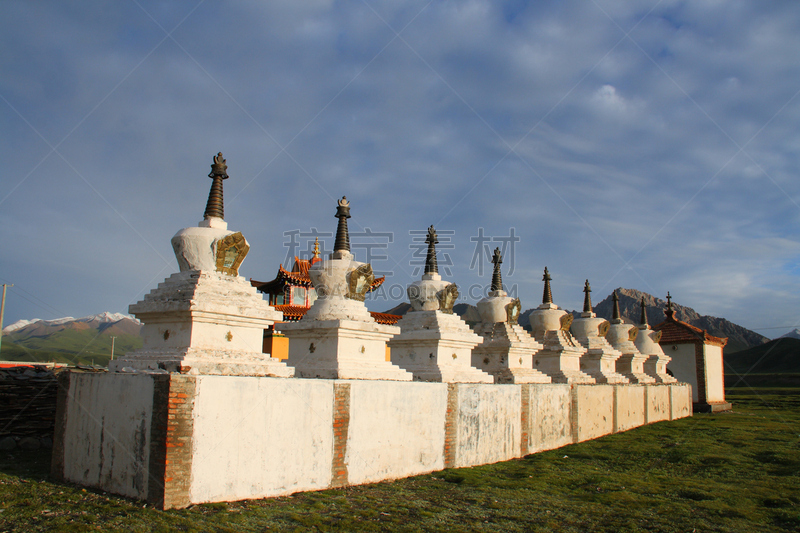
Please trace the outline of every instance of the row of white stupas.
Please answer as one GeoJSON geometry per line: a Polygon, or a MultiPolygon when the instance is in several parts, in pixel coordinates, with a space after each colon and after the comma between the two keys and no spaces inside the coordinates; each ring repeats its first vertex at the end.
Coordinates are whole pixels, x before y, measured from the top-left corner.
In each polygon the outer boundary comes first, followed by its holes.
{"type": "Polygon", "coordinates": [[[426,266],[422,279],[407,287],[411,310],[394,326],[376,323],[363,301],[374,278],[371,265],[355,261],[350,249],[347,219],[351,217],[349,204],[344,196],[337,207],[338,224],[333,254],[310,267],[309,274],[318,297],[301,321],[275,324],[283,319],[237,271],[250,248],[242,233],[229,231],[224,220],[222,181],[228,178],[227,167],[221,153],[215,157],[210,176],[213,181],[203,221],[197,226],[180,230],[171,240],[181,271],[169,277],[141,301],[130,306],[130,312],[143,322],[144,348],[111,361],[108,370],[313,378],[488,383],[668,383],[676,381],[666,373],[667,358],[658,343],[660,333],[650,329],[642,306],[642,323],[636,327],[621,321],[615,292],[613,320],[607,321],[593,314],[587,280],[583,313],[576,319],[553,303],[548,272],[545,267],[543,303],[530,314],[533,336],[516,323],[522,308],[519,299],[509,297],[502,287],[500,250],[495,250],[491,293],[477,304],[481,320],[473,330],[451,310],[459,294],[456,285],[442,279],[438,272],[436,254],[437,234],[432,226],[428,229],[426,266]],[[286,364],[261,351],[263,330],[273,325],[289,338],[289,355],[286,364]],[[386,361],[386,344],[391,348],[391,362],[386,361]]]}

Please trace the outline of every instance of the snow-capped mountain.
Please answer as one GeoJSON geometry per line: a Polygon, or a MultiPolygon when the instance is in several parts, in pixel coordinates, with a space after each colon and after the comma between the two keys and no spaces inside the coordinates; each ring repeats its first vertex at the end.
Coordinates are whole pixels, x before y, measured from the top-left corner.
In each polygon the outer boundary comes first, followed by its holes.
{"type": "MultiPolygon", "coordinates": [[[[86,316],[79,318],[67,317],[51,320],[44,320],[36,318],[31,320],[20,320],[3,328],[3,334],[7,334],[20,331],[27,328],[45,329],[49,329],[53,328],[60,329],[59,326],[66,326],[69,324],[75,324],[79,330],[82,325],[93,327],[96,329],[105,329],[104,324],[112,325],[121,322],[125,323],[128,322],[141,326],[141,322],[132,316],[121,313],[104,312],[99,314],[86,316]]],[[[130,327],[125,329],[134,329],[130,327]]]]}
{"type": "Polygon", "coordinates": [[[800,339],[800,328],[799,328],[781,336],[781,338],[789,338],[800,339]]]}
{"type": "Polygon", "coordinates": [[[111,357],[112,353],[122,354],[134,351],[142,346],[141,331],[143,324],[127,314],[105,312],[79,318],[65,317],[53,320],[23,320],[13,323],[3,330],[2,359],[17,361],[45,361],[66,362],[72,364],[104,364],[111,357]]]}

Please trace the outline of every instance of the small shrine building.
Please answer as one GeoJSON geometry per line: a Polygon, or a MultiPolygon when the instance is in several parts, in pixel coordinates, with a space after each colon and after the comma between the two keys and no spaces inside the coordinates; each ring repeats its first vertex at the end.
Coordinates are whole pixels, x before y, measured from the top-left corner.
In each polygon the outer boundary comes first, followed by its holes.
{"type": "Polygon", "coordinates": [[[693,407],[694,412],[717,412],[731,409],[731,404],[725,400],[723,349],[729,339],[712,336],[702,329],[675,318],[671,302],[671,297],[668,292],[667,298],[666,319],[652,329],[662,333],[659,343],[666,354],[673,358],[667,367],[678,381],[691,384],[693,407]]]}

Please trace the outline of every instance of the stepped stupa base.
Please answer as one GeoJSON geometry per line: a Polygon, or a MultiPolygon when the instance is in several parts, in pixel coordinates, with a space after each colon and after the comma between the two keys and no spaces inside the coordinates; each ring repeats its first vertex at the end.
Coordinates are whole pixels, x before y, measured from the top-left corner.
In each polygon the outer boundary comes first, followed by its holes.
{"type": "Polygon", "coordinates": [[[644,372],[649,376],[655,380],[654,383],[662,383],[666,384],[677,383],[677,379],[669,375],[666,371],[666,366],[670,359],[668,357],[661,355],[652,355],[644,362],[643,366],[644,372]]]}
{"type": "Polygon", "coordinates": [[[378,324],[373,320],[369,322],[343,319],[317,320],[303,319],[297,322],[279,324],[275,327],[289,338],[289,356],[286,363],[295,368],[295,376],[303,378],[412,381],[412,375],[386,360],[386,341],[401,331],[398,327],[378,324]]]}
{"type": "Polygon", "coordinates": [[[263,331],[282,318],[282,314],[267,304],[252,286],[243,277],[210,270],[185,270],[171,275],[146,295],[143,300],[129,307],[130,312],[143,322],[142,335],[144,342],[143,348],[112,360],[109,364],[109,371],[165,371],[196,375],[233,375],[294,377],[294,369],[262,352],[263,331]]]}
{"type": "Polygon", "coordinates": [[[620,356],[614,355],[610,356],[602,350],[600,353],[595,353],[590,349],[582,358],[581,369],[583,372],[594,378],[596,383],[603,384],[613,384],[630,383],[627,378],[614,370],[616,359],[620,356]]]}
{"type": "Polygon", "coordinates": [[[470,365],[472,349],[481,342],[481,338],[469,329],[465,322],[456,315],[444,313],[438,310],[422,310],[408,312],[398,323],[402,333],[389,341],[392,362],[412,374],[415,381],[458,383],[494,383],[494,377],[470,365]]]}
{"type": "Polygon", "coordinates": [[[638,353],[634,354],[630,353],[624,353],[616,362],[616,372],[627,378],[630,383],[638,384],[655,383],[655,378],[645,373],[643,369],[643,365],[645,357],[638,353]]]}
{"type": "Polygon", "coordinates": [[[483,343],[475,348],[472,353],[472,362],[474,367],[479,368],[493,376],[495,383],[551,383],[551,378],[545,374],[533,368],[533,354],[541,349],[541,345],[534,339],[519,325],[506,322],[497,322],[492,324],[482,323],[475,326],[476,332],[484,338],[483,343]]]}
{"type": "Polygon", "coordinates": [[[550,377],[553,383],[581,383],[592,384],[597,383],[594,378],[580,370],[580,359],[586,351],[573,337],[563,330],[547,330],[540,341],[544,348],[533,356],[533,366],[550,377]]]}
{"type": "Polygon", "coordinates": [[[109,365],[109,371],[125,372],[134,371],[159,371],[175,372],[191,375],[228,375],[251,376],[294,377],[296,371],[284,363],[263,353],[261,358],[248,351],[225,351],[194,349],[178,352],[137,351],[111,361],[109,365]]]}

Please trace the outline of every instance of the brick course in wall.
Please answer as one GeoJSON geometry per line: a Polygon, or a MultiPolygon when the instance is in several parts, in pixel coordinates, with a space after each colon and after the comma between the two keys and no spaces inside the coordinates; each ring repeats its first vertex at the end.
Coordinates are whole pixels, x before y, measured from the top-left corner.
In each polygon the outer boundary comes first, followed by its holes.
{"type": "Polygon", "coordinates": [[[456,462],[457,434],[458,395],[458,385],[450,382],[447,387],[447,403],[445,421],[444,463],[444,468],[451,468],[455,466],[456,462]]]}
{"type": "Polygon", "coordinates": [[[573,444],[579,442],[579,433],[578,418],[579,414],[578,409],[578,394],[576,386],[571,384],[570,393],[570,425],[573,444]]]}
{"type": "Polygon", "coordinates": [[[164,469],[164,508],[177,508],[186,507],[191,503],[189,499],[192,463],[193,411],[196,386],[196,377],[174,373],[170,375],[167,405],[167,413],[165,442],[166,454],[164,469]]]}
{"type": "Polygon", "coordinates": [[[695,341],[695,362],[697,385],[698,404],[707,403],[705,359],[703,355],[704,344],[700,341],[695,341]]]}
{"type": "Polygon", "coordinates": [[[334,383],[333,432],[334,430],[333,444],[332,477],[331,487],[340,487],[348,485],[348,473],[346,459],[346,449],[348,436],[350,417],[350,399],[351,387],[349,383],[334,383]]]}
{"type": "Polygon", "coordinates": [[[521,384],[521,428],[520,451],[521,455],[523,456],[528,454],[530,450],[529,444],[530,440],[530,427],[531,423],[530,416],[531,385],[527,384],[521,384]]]}

